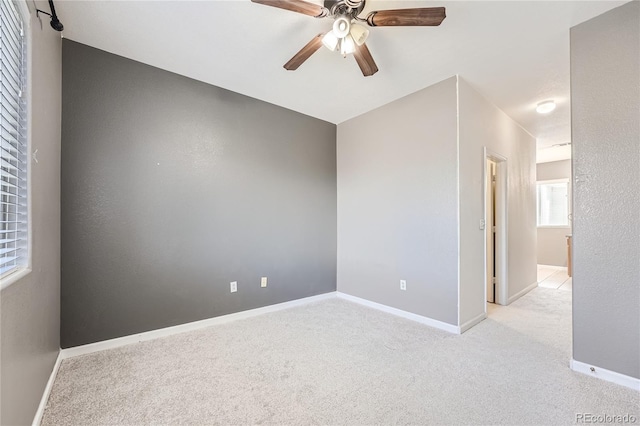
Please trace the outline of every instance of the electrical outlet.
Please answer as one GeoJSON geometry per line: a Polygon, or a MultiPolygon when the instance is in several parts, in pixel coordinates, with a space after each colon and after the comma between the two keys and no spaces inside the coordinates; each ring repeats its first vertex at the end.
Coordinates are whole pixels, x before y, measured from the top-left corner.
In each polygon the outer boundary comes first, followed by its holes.
{"type": "Polygon", "coordinates": [[[407,287],[406,289],[406,280],[400,280],[400,289],[406,291],[407,287]]]}
{"type": "Polygon", "coordinates": [[[230,283],[230,292],[237,292],[237,281],[235,281],[230,283]]]}
{"type": "Polygon", "coordinates": [[[261,277],[261,287],[263,288],[267,287],[267,277],[261,277]]]}

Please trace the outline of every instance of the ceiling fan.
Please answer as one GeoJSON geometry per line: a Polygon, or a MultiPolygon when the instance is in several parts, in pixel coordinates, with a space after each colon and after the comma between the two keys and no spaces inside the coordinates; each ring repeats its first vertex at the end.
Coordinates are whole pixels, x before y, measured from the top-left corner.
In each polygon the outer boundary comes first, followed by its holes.
{"type": "Polygon", "coordinates": [[[370,31],[360,23],[366,23],[369,27],[386,26],[439,26],[446,16],[444,7],[416,8],[375,11],[371,12],[364,18],[360,17],[365,5],[365,0],[324,0],[324,6],[302,0],[251,0],[252,2],[288,10],[319,18],[330,18],[335,20],[331,31],[319,34],[315,37],[288,61],[283,67],[288,70],[295,70],[323,45],[332,51],[339,51],[345,58],[349,53],[353,55],[364,76],[371,76],[377,72],[378,68],[365,43],[370,31]]]}

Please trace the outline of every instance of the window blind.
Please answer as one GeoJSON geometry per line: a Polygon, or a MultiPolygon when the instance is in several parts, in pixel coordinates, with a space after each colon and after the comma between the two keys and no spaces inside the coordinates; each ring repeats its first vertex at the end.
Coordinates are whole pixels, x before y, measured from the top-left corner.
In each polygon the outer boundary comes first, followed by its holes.
{"type": "Polygon", "coordinates": [[[557,183],[537,183],[538,226],[569,226],[568,213],[568,182],[559,182],[557,183]]]}
{"type": "Polygon", "coordinates": [[[21,15],[12,1],[2,0],[0,4],[0,278],[28,265],[27,232],[28,228],[27,205],[27,109],[25,92],[26,84],[26,44],[24,40],[24,29],[21,15]]]}

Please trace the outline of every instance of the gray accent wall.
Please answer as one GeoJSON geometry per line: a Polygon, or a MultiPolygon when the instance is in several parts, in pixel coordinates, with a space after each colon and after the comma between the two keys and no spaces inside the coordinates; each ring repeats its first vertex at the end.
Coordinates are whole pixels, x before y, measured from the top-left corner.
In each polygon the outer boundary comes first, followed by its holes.
{"type": "Polygon", "coordinates": [[[640,379],[640,76],[640,2],[633,1],[571,29],[572,116],[574,193],[573,208],[573,356],[575,360],[612,371],[640,379]]]}
{"type": "MultiPolygon", "coordinates": [[[[26,425],[32,422],[59,352],[60,308],[60,127],[61,105],[61,40],[59,34],[46,25],[41,27],[39,20],[35,16],[34,4],[29,2],[31,13],[30,42],[32,59],[30,64],[32,84],[28,87],[32,111],[31,120],[31,151],[37,150],[38,163],[31,162],[31,240],[32,272],[11,284],[0,292],[1,327],[0,332],[0,425],[26,425]]],[[[46,11],[48,7],[46,2],[36,2],[37,7],[46,11]]]]}
{"type": "MultiPolygon", "coordinates": [[[[571,233],[571,221],[568,227],[539,227],[537,230],[537,263],[542,265],[567,266],[568,254],[566,236],[571,233]]],[[[571,213],[571,193],[572,189],[571,176],[571,160],[563,160],[537,164],[537,181],[542,181],[562,179],[569,179],[569,210],[571,213]]]]}
{"type": "Polygon", "coordinates": [[[457,115],[456,77],[446,80],[338,125],[338,291],[454,325],[458,323],[458,266],[457,115]],[[407,280],[407,291],[400,290],[400,280],[407,280]]]}
{"type": "Polygon", "coordinates": [[[336,126],[304,115],[67,40],[63,41],[62,186],[62,292],[61,335],[62,347],[70,347],[316,295],[336,291],[336,126]],[[229,293],[230,281],[238,281],[238,293],[229,293]],[[268,288],[260,288],[260,277],[268,277],[268,288]]]}

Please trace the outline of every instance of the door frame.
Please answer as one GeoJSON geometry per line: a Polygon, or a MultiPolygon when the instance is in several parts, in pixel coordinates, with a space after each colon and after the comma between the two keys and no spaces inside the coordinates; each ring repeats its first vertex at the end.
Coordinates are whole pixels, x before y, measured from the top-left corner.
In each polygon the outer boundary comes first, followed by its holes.
{"type": "MultiPolygon", "coordinates": [[[[482,184],[483,188],[482,192],[483,196],[483,214],[485,226],[489,226],[490,221],[487,215],[487,180],[488,176],[487,161],[490,160],[496,163],[496,232],[495,245],[496,279],[497,283],[494,303],[502,305],[508,305],[508,241],[507,237],[508,223],[508,202],[507,198],[508,178],[507,170],[508,162],[507,158],[491,150],[485,146],[483,158],[483,175],[482,184]]],[[[486,298],[488,285],[487,278],[487,232],[485,231],[483,236],[484,246],[483,250],[484,266],[484,284],[483,301],[485,308],[485,314],[487,302],[486,298]]]]}

